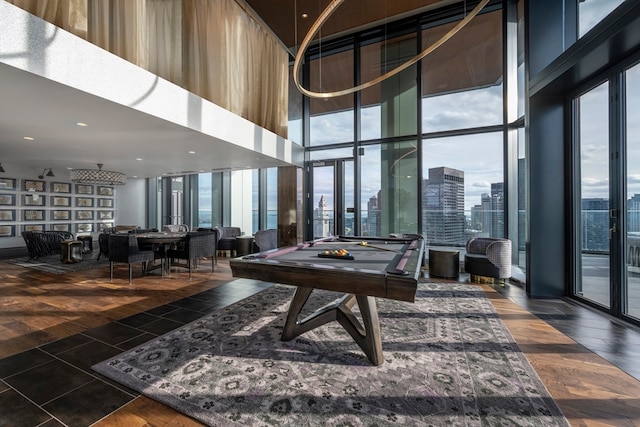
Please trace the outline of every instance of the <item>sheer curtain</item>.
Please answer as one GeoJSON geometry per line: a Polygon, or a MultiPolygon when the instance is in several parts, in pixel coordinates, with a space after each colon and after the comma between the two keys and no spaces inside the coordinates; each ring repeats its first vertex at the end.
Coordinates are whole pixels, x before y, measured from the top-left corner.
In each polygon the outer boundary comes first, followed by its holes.
{"type": "Polygon", "coordinates": [[[87,0],[5,0],[8,2],[65,30],[85,39],[87,34],[87,0]]]}
{"type": "Polygon", "coordinates": [[[185,0],[183,4],[184,58],[184,73],[186,86],[190,91],[286,138],[288,83],[288,55],[275,38],[266,32],[238,6],[235,0],[217,0],[213,1],[185,0]]]}
{"type": "Polygon", "coordinates": [[[287,138],[288,94],[288,54],[273,35],[266,31],[233,0],[7,0],[11,3],[28,11],[180,86],[283,137],[287,138]]]}

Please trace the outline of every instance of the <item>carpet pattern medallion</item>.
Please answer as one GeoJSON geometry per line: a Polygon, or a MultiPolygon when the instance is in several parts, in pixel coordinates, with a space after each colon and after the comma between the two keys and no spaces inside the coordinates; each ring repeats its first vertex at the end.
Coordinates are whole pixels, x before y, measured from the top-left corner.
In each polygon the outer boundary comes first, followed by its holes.
{"type": "MultiPolygon", "coordinates": [[[[379,366],[373,366],[343,328],[335,321],[283,343],[280,337],[294,288],[278,285],[94,366],[94,370],[209,425],[320,426],[384,426],[388,425],[463,426],[497,425],[504,426],[568,426],[567,421],[506,329],[481,289],[470,284],[420,283],[415,304],[377,299],[385,362],[379,366]]],[[[316,290],[306,307],[318,308],[334,300],[338,294],[316,290]]]]}

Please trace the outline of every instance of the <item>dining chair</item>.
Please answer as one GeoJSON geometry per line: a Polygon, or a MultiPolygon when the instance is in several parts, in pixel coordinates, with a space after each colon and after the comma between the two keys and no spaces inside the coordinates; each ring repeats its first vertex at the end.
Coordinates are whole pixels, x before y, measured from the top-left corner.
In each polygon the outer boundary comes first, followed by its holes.
{"type": "Polygon", "coordinates": [[[110,266],[110,281],[113,281],[113,267],[116,262],[128,264],[129,280],[130,284],[132,281],[132,264],[137,263],[142,263],[142,275],[146,273],[147,262],[154,260],[154,252],[151,250],[139,250],[136,234],[127,234],[111,234],[108,238],[108,246],[110,266]]]}
{"type": "Polygon", "coordinates": [[[189,232],[182,243],[176,248],[167,250],[167,258],[170,260],[178,259],[186,261],[182,263],[170,261],[170,266],[177,266],[189,269],[189,279],[191,279],[193,268],[197,266],[198,259],[205,257],[211,257],[211,271],[214,272],[215,260],[215,255],[217,247],[216,233],[206,232],[189,232]]]}

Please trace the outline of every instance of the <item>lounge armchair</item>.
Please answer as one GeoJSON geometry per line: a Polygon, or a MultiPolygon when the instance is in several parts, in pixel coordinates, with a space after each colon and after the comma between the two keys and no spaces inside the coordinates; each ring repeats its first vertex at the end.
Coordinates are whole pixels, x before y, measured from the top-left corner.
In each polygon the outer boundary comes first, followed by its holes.
{"type": "Polygon", "coordinates": [[[486,277],[496,279],[502,281],[511,277],[511,241],[507,239],[482,237],[478,237],[469,239],[466,245],[466,253],[464,259],[464,267],[466,272],[470,274],[472,281],[481,281],[479,277],[486,277]]]}
{"type": "Polygon", "coordinates": [[[259,230],[255,233],[254,238],[255,243],[258,248],[260,252],[278,248],[277,235],[277,229],[269,229],[267,230],[259,230]]]}
{"type": "Polygon", "coordinates": [[[233,251],[235,251],[235,238],[242,235],[240,227],[220,227],[220,239],[218,242],[218,250],[223,251],[229,251],[230,255],[233,255],[233,251]]]}

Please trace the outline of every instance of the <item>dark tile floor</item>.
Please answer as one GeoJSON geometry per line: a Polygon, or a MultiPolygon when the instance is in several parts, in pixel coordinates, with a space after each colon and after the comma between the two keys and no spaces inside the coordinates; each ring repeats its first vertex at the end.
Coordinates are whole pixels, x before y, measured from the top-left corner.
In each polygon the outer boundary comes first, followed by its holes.
{"type": "Polygon", "coordinates": [[[20,427],[53,426],[89,426],[135,398],[138,393],[91,370],[92,365],[116,355],[176,328],[267,288],[270,284],[241,279],[147,311],[0,360],[0,426],[20,427]]]}
{"type": "MultiPolygon", "coordinates": [[[[139,394],[90,370],[92,365],[209,313],[247,297],[270,286],[269,284],[243,280],[242,286],[237,282],[232,282],[187,298],[57,341],[0,360],[0,426],[22,427],[49,426],[88,426],[135,398],[139,394]]],[[[640,380],[640,368],[637,363],[637,356],[640,352],[640,329],[594,311],[579,304],[563,300],[530,300],[520,285],[508,284],[503,287],[495,286],[498,291],[543,319],[562,332],[640,380]]]]}

